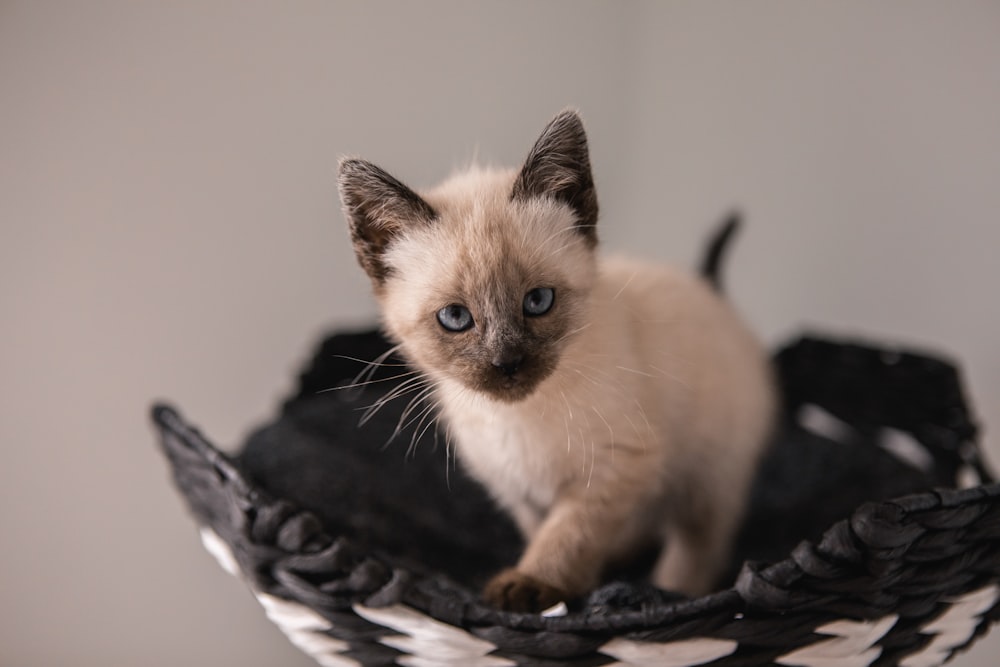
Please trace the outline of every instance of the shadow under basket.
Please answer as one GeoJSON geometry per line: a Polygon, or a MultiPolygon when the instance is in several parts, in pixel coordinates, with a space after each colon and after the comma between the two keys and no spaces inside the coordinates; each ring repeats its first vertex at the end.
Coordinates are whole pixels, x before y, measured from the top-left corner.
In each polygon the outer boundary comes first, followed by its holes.
{"type": "Polygon", "coordinates": [[[276,418],[253,433],[237,455],[223,454],[168,406],[155,406],[152,414],[177,485],[201,527],[204,543],[229,572],[242,578],[292,642],[323,665],[443,665],[487,667],[510,665],[767,666],[939,666],[984,633],[1000,615],[1000,490],[982,463],[956,367],[940,358],[891,348],[804,336],[774,355],[785,408],[774,442],[758,473],[728,576],[711,595],[691,600],[644,584],[640,569],[621,573],[579,603],[542,614],[506,613],[480,601],[479,588],[494,572],[515,562],[524,544],[513,525],[456,463],[424,404],[408,407],[406,368],[389,356],[355,382],[356,376],[390,347],[376,332],[334,335],[324,341],[276,418]],[[364,410],[394,392],[401,395],[371,415],[364,410]]]}

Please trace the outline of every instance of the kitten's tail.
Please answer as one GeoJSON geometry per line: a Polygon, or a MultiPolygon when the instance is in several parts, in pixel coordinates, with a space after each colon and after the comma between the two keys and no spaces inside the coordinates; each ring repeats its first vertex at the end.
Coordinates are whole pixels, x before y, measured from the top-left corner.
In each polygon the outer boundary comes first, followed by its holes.
{"type": "Polygon", "coordinates": [[[731,240],[740,227],[742,220],[742,214],[737,211],[732,211],[724,219],[720,227],[711,237],[700,267],[700,273],[712,286],[715,290],[721,293],[723,289],[721,274],[721,265],[731,240]]]}

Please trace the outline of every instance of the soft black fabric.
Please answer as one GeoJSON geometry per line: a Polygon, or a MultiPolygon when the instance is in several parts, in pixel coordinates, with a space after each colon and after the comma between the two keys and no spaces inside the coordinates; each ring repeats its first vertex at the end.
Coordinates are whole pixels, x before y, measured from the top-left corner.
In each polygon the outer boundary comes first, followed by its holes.
{"type": "MultiPolygon", "coordinates": [[[[365,547],[415,571],[437,573],[476,589],[497,569],[515,562],[524,544],[509,518],[495,507],[482,488],[446,457],[444,434],[429,428],[411,449],[412,425],[390,440],[409,395],[391,402],[363,427],[357,425],[365,408],[395,387],[397,380],[385,380],[405,369],[394,366],[379,367],[372,380],[384,380],[361,388],[343,389],[365,366],[355,359],[376,359],[389,345],[375,332],[333,336],[324,342],[300,378],[299,391],[285,402],[279,417],[251,435],[237,461],[265,491],[315,513],[331,533],[349,535],[365,547]]],[[[865,422],[856,387],[838,380],[838,346],[828,349],[819,343],[791,346],[776,357],[787,410],[769,453],[762,464],[724,586],[729,585],[744,560],[776,560],[785,556],[803,539],[815,539],[836,520],[846,517],[864,501],[895,497],[937,485],[951,485],[954,465],[927,475],[878,447],[879,424],[865,422]],[[820,399],[825,408],[862,425],[845,441],[833,441],[799,427],[794,418],[801,404],[820,399]],[[831,381],[803,388],[802,369],[812,377],[830,375],[831,381]]],[[[631,571],[593,594],[588,604],[618,611],[665,599],[665,594],[637,581],[631,571]]],[[[928,369],[921,357],[869,360],[878,367],[890,366],[883,379],[862,373],[862,382],[885,384],[889,392],[900,390],[899,377],[906,379],[909,365],[917,364],[926,377],[928,369]]],[[[919,390],[939,396],[951,390],[951,377],[929,384],[925,379],[919,390]]],[[[918,429],[936,413],[914,425],[899,415],[897,426],[918,429]]],[[[844,377],[857,377],[860,368],[847,368],[844,377]]],[[[964,413],[950,418],[968,420],[964,413]]]]}

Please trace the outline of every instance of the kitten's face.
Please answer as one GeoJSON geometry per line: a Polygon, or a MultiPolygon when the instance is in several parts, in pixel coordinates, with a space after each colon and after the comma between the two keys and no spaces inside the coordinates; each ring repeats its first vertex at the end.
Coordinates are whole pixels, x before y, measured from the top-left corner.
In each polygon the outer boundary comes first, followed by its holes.
{"type": "Polygon", "coordinates": [[[514,174],[470,173],[425,196],[438,213],[436,223],[399,240],[384,256],[390,275],[379,292],[387,329],[403,346],[410,359],[432,377],[452,379],[469,389],[503,401],[516,401],[528,395],[555,369],[561,353],[574,331],[585,325],[586,307],[595,271],[593,250],[574,225],[574,217],[566,207],[553,202],[516,202],[508,198],[514,174]]]}
{"type": "Polygon", "coordinates": [[[469,170],[420,197],[371,164],[346,160],[341,167],[341,190],[360,262],[372,278],[382,309],[385,326],[413,363],[433,378],[451,382],[499,401],[514,402],[531,394],[557,367],[561,354],[576,331],[586,326],[587,304],[595,276],[596,206],[582,126],[577,115],[563,113],[545,131],[520,172],[469,170]]]}

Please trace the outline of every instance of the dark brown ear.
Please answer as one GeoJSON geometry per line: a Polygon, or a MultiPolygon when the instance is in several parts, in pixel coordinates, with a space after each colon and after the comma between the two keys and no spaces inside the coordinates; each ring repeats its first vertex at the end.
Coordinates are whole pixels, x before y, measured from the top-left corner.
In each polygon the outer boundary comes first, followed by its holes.
{"type": "Polygon", "coordinates": [[[524,200],[539,197],[551,197],[570,206],[577,215],[577,224],[580,231],[593,246],[597,243],[596,226],[598,215],[598,204],[590,166],[586,134],[579,114],[573,110],[566,110],[557,115],[544,130],[529,154],[515,182],[511,197],[524,200]]]}
{"type": "Polygon", "coordinates": [[[338,183],[341,200],[350,229],[355,251],[359,262],[376,285],[382,285],[389,273],[382,259],[385,251],[396,236],[409,225],[429,222],[438,217],[434,209],[412,190],[376,165],[360,159],[348,158],[340,161],[338,183]]]}

